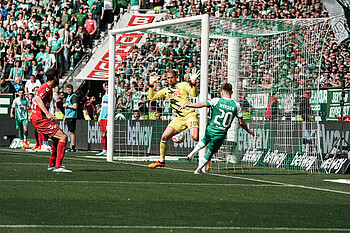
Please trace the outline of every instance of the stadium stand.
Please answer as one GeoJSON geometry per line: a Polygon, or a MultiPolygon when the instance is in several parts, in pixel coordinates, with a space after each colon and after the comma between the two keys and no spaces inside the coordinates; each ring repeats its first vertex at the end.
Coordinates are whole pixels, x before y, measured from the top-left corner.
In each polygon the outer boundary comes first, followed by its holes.
{"type": "MultiPolygon", "coordinates": [[[[101,30],[105,29],[104,23],[102,6],[107,1],[59,1],[55,0],[47,1],[38,0],[34,1],[18,1],[9,0],[0,2],[0,74],[6,81],[6,85],[11,86],[10,91],[15,92],[19,85],[24,85],[32,74],[41,82],[45,81],[45,73],[50,66],[60,66],[63,74],[73,70],[86,53],[90,53],[95,44],[90,41],[102,37],[108,37],[101,30]],[[89,22],[94,23],[101,26],[94,32],[94,27],[88,27],[89,35],[84,26],[90,12],[95,13],[89,22]],[[20,83],[17,77],[9,79],[11,73],[18,75],[18,71],[23,72],[20,83]],[[47,46],[51,47],[51,57],[48,52],[47,46]],[[20,60],[20,67],[16,68],[16,62],[20,60]]],[[[137,92],[147,92],[148,74],[156,70],[164,78],[157,85],[161,88],[167,85],[164,79],[165,72],[170,69],[176,69],[181,80],[188,80],[188,75],[192,67],[200,68],[199,39],[182,39],[151,34],[139,48],[135,48],[131,55],[125,60],[117,72],[120,82],[117,86],[123,94],[118,95],[121,99],[118,106],[128,103],[127,96],[137,92]]],[[[157,1],[152,2],[157,13],[163,9],[165,13],[164,20],[206,14],[216,17],[270,19],[284,19],[328,17],[328,13],[320,0],[277,1],[273,0],[267,1],[258,0],[246,1],[217,1],[173,0],[169,2],[157,1]]],[[[316,73],[300,79],[313,85],[320,83],[320,87],[337,87],[341,85],[340,79],[342,74],[346,81],[346,86],[350,86],[350,63],[349,42],[338,45],[333,34],[330,30],[323,53],[321,77],[315,81],[316,73]]],[[[127,7],[131,8],[129,1],[112,1],[114,14],[122,13],[127,7]]],[[[221,75],[211,76],[209,81],[213,83],[211,92],[214,97],[218,92],[219,83],[223,81],[221,75]]],[[[260,72],[263,78],[268,76],[266,69],[261,69],[257,66],[246,67],[246,72],[260,72]]],[[[256,50],[251,49],[250,54],[241,54],[256,59],[257,64],[264,63],[261,57],[255,56],[256,50]]],[[[215,53],[215,49],[218,45],[214,40],[210,46],[211,51],[215,53]]],[[[268,83],[264,87],[271,88],[278,84],[268,83]]],[[[149,2],[141,1],[141,8],[145,7],[149,2]]],[[[294,51],[291,56],[298,56],[298,51],[294,51]]],[[[296,64],[297,68],[303,64],[296,64]]],[[[126,109],[122,107],[118,109],[126,109]]]]}

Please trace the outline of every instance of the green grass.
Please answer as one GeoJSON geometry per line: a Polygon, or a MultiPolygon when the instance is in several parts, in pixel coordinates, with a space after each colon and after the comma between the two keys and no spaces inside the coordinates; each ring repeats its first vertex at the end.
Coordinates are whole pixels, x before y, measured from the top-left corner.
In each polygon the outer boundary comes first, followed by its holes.
{"type": "Polygon", "coordinates": [[[148,163],[139,163],[120,162],[108,163],[103,160],[84,158],[90,153],[67,153],[63,163],[73,173],[57,174],[46,170],[49,159],[48,153],[31,153],[0,151],[0,232],[287,232],[335,232],[334,228],[344,231],[350,229],[350,185],[326,182],[322,179],[333,179],[348,178],[348,175],[316,174],[304,172],[282,173],[272,171],[263,173],[216,170],[220,174],[204,175],[193,175],[196,163],[180,162],[168,162],[165,169],[150,169],[144,166],[148,163]],[[273,181],[290,185],[274,184],[273,181]],[[19,225],[29,225],[20,229],[19,225]],[[336,193],[341,190],[346,193],[336,193]]]}

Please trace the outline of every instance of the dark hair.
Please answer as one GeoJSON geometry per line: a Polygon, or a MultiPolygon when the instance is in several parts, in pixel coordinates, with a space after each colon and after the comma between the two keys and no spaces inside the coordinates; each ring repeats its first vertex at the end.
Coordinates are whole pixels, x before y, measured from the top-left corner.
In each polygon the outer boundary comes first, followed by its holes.
{"type": "Polygon", "coordinates": [[[55,68],[53,68],[51,69],[46,72],[47,80],[49,81],[54,80],[55,77],[59,77],[59,70],[55,68]]]}
{"type": "Polygon", "coordinates": [[[24,89],[22,88],[21,88],[17,91],[20,92],[18,91],[23,91],[24,93],[24,89]]]}
{"type": "Polygon", "coordinates": [[[232,92],[232,85],[229,83],[224,83],[223,85],[222,83],[221,90],[229,92],[232,92]]]}
{"type": "Polygon", "coordinates": [[[68,88],[69,88],[73,90],[73,85],[71,84],[69,84],[65,87],[68,88]]]}

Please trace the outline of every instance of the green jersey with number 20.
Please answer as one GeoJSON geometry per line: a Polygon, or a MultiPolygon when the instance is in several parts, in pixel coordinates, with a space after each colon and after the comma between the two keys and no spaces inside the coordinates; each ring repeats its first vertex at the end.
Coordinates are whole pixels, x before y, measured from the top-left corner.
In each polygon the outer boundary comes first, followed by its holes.
{"type": "Polygon", "coordinates": [[[241,118],[243,118],[243,113],[242,115],[241,107],[239,103],[231,99],[222,97],[224,98],[216,98],[206,101],[206,103],[208,107],[213,107],[213,111],[212,118],[207,128],[208,128],[209,132],[222,134],[224,133],[226,134],[229,128],[230,128],[234,118],[236,117],[241,118]]]}

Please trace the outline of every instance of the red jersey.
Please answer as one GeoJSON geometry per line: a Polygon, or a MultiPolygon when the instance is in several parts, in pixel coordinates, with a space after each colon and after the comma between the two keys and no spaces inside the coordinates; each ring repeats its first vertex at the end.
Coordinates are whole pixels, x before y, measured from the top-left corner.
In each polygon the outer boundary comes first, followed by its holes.
{"type": "MultiPolygon", "coordinates": [[[[52,101],[53,96],[53,92],[52,90],[47,83],[44,83],[39,89],[37,93],[37,97],[39,97],[42,99],[47,110],[49,110],[51,101],[52,101]]],[[[45,118],[47,118],[46,116],[39,107],[35,101],[33,103],[32,116],[33,120],[37,120],[45,118]]]]}

